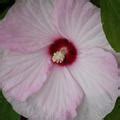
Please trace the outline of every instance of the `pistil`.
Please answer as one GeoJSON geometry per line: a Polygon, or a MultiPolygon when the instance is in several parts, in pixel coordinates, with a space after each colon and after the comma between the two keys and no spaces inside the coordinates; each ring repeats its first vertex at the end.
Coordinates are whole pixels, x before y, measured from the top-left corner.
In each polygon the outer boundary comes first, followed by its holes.
{"type": "Polygon", "coordinates": [[[55,40],[54,40],[52,44],[50,44],[49,49],[48,51],[52,62],[60,66],[70,65],[75,62],[75,61],[77,57],[77,50],[75,46],[71,41],[66,39],[67,38],[59,38],[55,40]]]}
{"type": "Polygon", "coordinates": [[[52,61],[55,63],[62,63],[64,61],[67,51],[65,48],[62,48],[61,50],[54,53],[52,57],[52,61]]]}

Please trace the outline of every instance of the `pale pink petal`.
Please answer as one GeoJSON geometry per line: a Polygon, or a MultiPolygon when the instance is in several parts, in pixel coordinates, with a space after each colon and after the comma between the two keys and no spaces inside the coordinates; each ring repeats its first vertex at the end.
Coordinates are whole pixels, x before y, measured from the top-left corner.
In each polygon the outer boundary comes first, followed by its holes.
{"type": "MultiPolygon", "coordinates": [[[[85,98],[84,101],[84,103],[80,106],[82,107],[78,108],[78,112],[77,117],[73,120],[104,120],[103,117],[102,117],[97,114],[95,114],[96,112],[95,113],[96,108],[91,104],[90,105],[89,99],[85,98]]],[[[94,97],[93,99],[90,100],[94,101],[94,97]]]]}
{"type": "Polygon", "coordinates": [[[100,9],[95,6],[91,3],[90,2],[86,2],[86,0],[58,0],[57,2],[55,16],[56,14],[56,22],[58,29],[62,35],[68,38],[68,39],[73,40],[78,47],[79,48],[81,49],[94,47],[98,46],[99,47],[104,47],[107,43],[106,37],[105,36],[103,32],[100,15],[100,9]]]}
{"type": "Polygon", "coordinates": [[[81,118],[81,117],[85,117],[84,115],[86,114],[89,116],[85,116],[89,118],[84,119],[87,120],[94,120],[94,119],[91,118],[96,118],[95,120],[97,120],[104,118],[113,108],[116,101],[116,99],[118,96],[118,72],[117,63],[113,55],[110,53],[98,48],[93,48],[95,49],[89,49],[85,51],[85,50],[80,52],[82,53],[78,56],[78,60],[73,66],[69,67],[69,70],[71,73],[81,86],[85,94],[85,98],[84,100],[86,103],[86,110],[84,110],[84,114],[80,114],[79,119],[79,120],[85,120],[81,118]]]}
{"type": "Polygon", "coordinates": [[[76,116],[77,115],[76,110],[79,104],[80,105],[81,105],[83,98],[83,92],[80,86],[72,77],[69,73],[69,71],[64,67],[59,67],[55,66],[52,70],[53,70],[48,78],[48,81],[44,84],[43,89],[42,89],[31,97],[26,100],[25,102],[21,102],[17,101],[6,95],[6,93],[3,93],[12,104],[15,110],[21,114],[34,120],[70,120],[76,116]]]}
{"type": "MultiPolygon", "coordinates": [[[[0,68],[1,70],[2,63],[3,62],[1,62],[3,57],[4,51],[0,49],[0,68]]],[[[1,88],[1,83],[0,85],[0,90],[1,88]]]]}
{"type": "Polygon", "coordinates": [[[2,58],[0,70],[0,83],[3,91],[9,96],[20,101],[24,101],[25,100],[34,93],[36,93],[41,88],[43,84],[46,80],[48,73],[50,65],[50,61],[46,55],[45,50],[41,51],[42,52],[24,55],[19,53],[13,52],[5,52],[4,57],[2,58]]]}
{"type": "Polygon", "coordinates": [[[118,66],[120,69],[120,53],[115,53],[116,58],[118,62],[118,66]]]}
{"type": "Polygon", "coordinates": [[[13,6],[9,11],[5,18],[0,24],[0,47],[5,48],[7,48],[11,50],[26,52],[32,52],[44,47],[48,45],[57,37],[58,37],[58,33],[55,27],[53,19],[53,1],[51,0],[35,0],[37,1],[31,0],[17,0],[15,4],[13,6]]]}
{"type": "MultiPolygon", "coordinates": [[[[85,4],[87,0],[56,0],[55,12],[55,16],[56,24],[59,30],[59,32],[62,32],[60,33],[67,36],[72,34],[72,30],[71,32],[72,27],[76,28],[75,27],[74,25],[77,24],[78,21],[76,20],[78,20],[84,5],[85,5],[85,4]],[[73,27],[72,24],[72,23],[74,23],[73,27]]],[[[75,30],[74,28],[73,32],[75,30]]]]}

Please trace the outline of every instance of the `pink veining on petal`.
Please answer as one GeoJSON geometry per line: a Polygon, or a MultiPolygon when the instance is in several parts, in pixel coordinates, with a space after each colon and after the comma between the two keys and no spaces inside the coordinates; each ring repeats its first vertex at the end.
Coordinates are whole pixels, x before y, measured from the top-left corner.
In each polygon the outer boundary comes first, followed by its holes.
{"type": "Polygon", "coordinates": [[[54,39],[58,36],[59,36],[59,34],[55,28],[54,23],[53,25],[53,20],[52,16],[53,6],[47,2],[37,0],[35,3],[33,0],[29,2],[25,0],[26,1],[22,0],[21,1],[17,0],[15,4],[8,12],[4,20],[1,22],[0,27],[0,48],[7,49],[14,51],[22,52],[25,53],[29,53],[39,51],[43,48],[49,45],[52,41],[54,39]]]}
{"type": "Polygon", "coordinates": [[[57,28],[63,37],[70,39],[74,41],[78,48],[83,49],[97,47],[105,47],[108,43],[102,28],[101,20],[100,15],[100,10],[95,6],[91,3],[86,1],[87,0],[57,0],[56,3],[55,12],[55,16],[56,24],[57,28]]]}
{"type": "MultiPolygon", "coordinates": [[[[103,50],[104,49],[96,48],[94,48],[92,49],[85,50],[80,52],[82,53],[78,56],[79,61],[78,59],[77,63],[70,67],[69,66],[69,71],[70,69],[71,73],[81,86],[86,96],[87,106],[88,112],[93,114],[94,112],[94,116],[90,116],[92,117],[96,116],[101,118],[106,116],[107,114],[111,112],[114,107],[116,100],[118,96],[118,71],[117,64],[116,60],[112,54],[103,50]]],[[[79,120],[81,118],[80,116],[79,120]]],[[[83,115],[82,116],[83,118],[83,115]]]]}
{"type": "Polygon", "coordinates": [[[2,86],[3,90],[4,91],[10,96],[19,101],[24,101],[30,96],[35,93],[42,88],[43,85],[47,78],[48,72],[49,74],[49,69],[51,65],[50,66],[50,61],[47,55],[46,56],[44,51],[43,53],[42,51],[38,53],[36,53],[25,55],[20,54],[11,52],[7,53],[4,56],[2,62],[3,65],[0,67],[2,68],[0,74],[0,82],[2,86]]]}
{"type": "Polygon", "coordinates": [[[34,106],[34,115],[32,116],[33,118],[37,116],[38,116],[38,119],[49,119],[53,118],[57,120],[66,120],[75,118],[77,114],[77,107],[81,105],[83,101],[84,97],[84,93],[81,88],[80,86],[72,77],[66,67],[60,67],[56,65],[55,65],[52,70],[47,82],[45,84],[41,90],[35,94],[33,95],[35,96],[30,99],[29,99],[31,106],[34,106]]]}

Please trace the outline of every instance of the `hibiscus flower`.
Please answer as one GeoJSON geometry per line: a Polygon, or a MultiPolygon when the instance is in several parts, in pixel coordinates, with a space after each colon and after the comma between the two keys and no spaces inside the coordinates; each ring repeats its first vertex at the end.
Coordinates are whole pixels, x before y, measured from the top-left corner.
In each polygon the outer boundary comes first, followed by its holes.
{"type": "Polygon", "coordinates": [[[0,86],[6,99],[10,102],[15,110],[22,115],[32,120],[102,120],[113,108],[118,95],[118,66],[115,57],[109,52],[104,49],[108,43],[103,32],[100,16],[100,10],[88,1],[86,0],[17,0],[13,7],[9,11],[7,15],[0,25],[0,48],[5,52],[0,62],[1,65],[0,70],[0,86]]]}

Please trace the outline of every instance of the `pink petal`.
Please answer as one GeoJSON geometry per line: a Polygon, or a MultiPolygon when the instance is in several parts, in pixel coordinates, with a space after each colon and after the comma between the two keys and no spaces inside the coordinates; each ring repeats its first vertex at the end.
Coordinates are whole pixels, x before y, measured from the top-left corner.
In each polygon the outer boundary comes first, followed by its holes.
{"type": "Polygon", "coordinates": [[[98,46],[99,47],[103,47],[107,44],[108,44],[105,36],[103,32],[102,27],[100,15],[100,10],[91,3],[90,2],[86,2],[86,0],[57,0],[56,11],[55,16],[56,14],[56,20],[57,26],[61,34],[69,39],[73,40],[80,49],[89,48],[98,46]]]}
{"type": "MultiPolygon", "coordinates": [[[[3,50],[0,49],[0,72],[1,70],[2,62],[3,54],[4,54],[3,50]]],[[[0,90],[1,88],[1,83],[0,85],[0,90]]]]}
{"type": "Polygon", "coordinates": [[[5,48],[16,51],[29,52],[31,52],[39,50],[44,47],[50,44],[51,42],[54,38],[58,37],[58,34],[54,24],[52,13],[53,13],[53,2],[49,0],[36,0],[36,2],[33,1],[35,0],[17,0],[15,4],[9,11],[7,15],[0,25],[0,47],[5,48]]]}
{"type": "Polygon", "coordinates": [[[53,70],[50,75],[47,82],[44,84],[43,89],[42,89],[24,102],[20,102],[12,99],[6,95],[9,101],[10,102],[11,102],[15,110],[21,114],[32,119],[33,120],[70,120],[76,116],[76,110],[79,104],[80,105],[82,103],[83,97],[83,92],[79,84],[73,79],[68,70],[64,67],[59,67],[55,66],[52,70],[53,70]]]}
{"type": "Polygon", "coordinates": [[[118,53],[115,52],[115,54],[118,64],[119,69],[120,67],[120,52],[118,53]]]}
{"type": "Polygon", "coordinates": [[[105,117],[113,108],[116,101],[116,99],[118,96],[118,72],[117,63],[115,59],[112,54],[101,49],[97,48],[93,49],[89,49],[85,51],[82,51],[80,55],[78,57],[78,61],[72,66],[69,69],[74,78],[76,79],[81,86],[85,94],[86,110],[84,107],[81,109],[85,110],[81,113],[80,112],[79,120],[95,120],[99,120],[105,117]],[[85,114],[89,115],[87,116],[88,118],[85,119],[85,114]],[[95,117],[97,119],[92,119],[95,117]],[[83,117],[84,119],[81,118],[83,117]]]}
{"type": "Polygon", "coordinates": [[[6,92],[7,95],[13,98],[18,100],[19,101],[24,101],[30,96],[34,93],[36,93],[43,85],[46,80],[48,72],[50,65],[49,61],[48,56],[45,55],[45,52],[42,51],[38,53],[29,54],[25,55],[25,54],[23,55],[19,53],[11,52],[6,52],[3,58],[1,63],[0,78],[0,83],[3,91],[6,92]]]}
{"type": "MultiPolygon", "coordinates": [[[[93,99],[91,99],[93,102],[92,101],[93,105],[92,103],[91,105],[91,101],[87,98],[86,99],[85,97],[84,102],[80,108],[78,108],[78,114],[76,118],[73,120],[103,120],[103,117],[102,117],[98,115],[95,107],[94,106],[93,104],[95,104],[93,103],[94,101],[94,97],[93,99]]],[[[105,112],[104,110],[103,113],[105,112]]]]}

